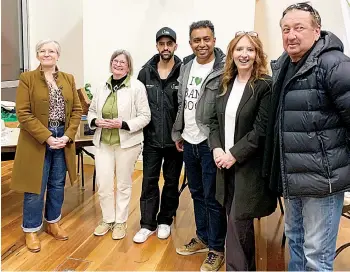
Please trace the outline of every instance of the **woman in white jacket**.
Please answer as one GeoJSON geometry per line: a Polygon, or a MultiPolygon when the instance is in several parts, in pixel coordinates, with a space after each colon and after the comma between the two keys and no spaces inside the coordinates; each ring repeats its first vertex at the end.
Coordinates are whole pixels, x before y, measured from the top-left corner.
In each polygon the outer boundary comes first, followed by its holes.
{"type": "Polygon", "coordinates": [[[112,55],[110,59],[110,70],[112,74],[95,93],[90,106],[88,116],[88,121],[91,129],[96,129],[94,136],[93,142],[96,148],[95,160],[96,168],[96,178],[98,186],[98,192],[103,219],[99,225],[95,229],[94,234],[100,236],[106,234],[109,230],[113,230],[112,239],[120,239],[124,238],[126,234],[129,203],[130,202],[132,185],[132,175],[136,161],[141,151],[141,144],[143,140],[142,128],[146,126],[150,121],[151,115],[144,85],[136,79],[131,78],[133,70],[132,59],[130,53],[125,50],[117,50],[112,55]],[[115,175],[117,179],[116,194],[114,192],[115,175]]]}

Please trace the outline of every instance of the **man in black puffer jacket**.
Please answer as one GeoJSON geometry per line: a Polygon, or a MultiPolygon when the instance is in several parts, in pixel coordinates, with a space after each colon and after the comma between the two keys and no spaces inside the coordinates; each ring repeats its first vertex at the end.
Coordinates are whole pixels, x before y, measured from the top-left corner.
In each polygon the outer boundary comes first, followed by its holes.
{"type": "Polygon", "coordinates": [[[270,187],[284,194],[286,208],[285,233],[289,241],[290,257],[289,270],[297,271],[314,270],[332,270],[335,253],[336,241],[344,197],[344,191],[350,188],[350,147],[349,143],[350,129],[350,59],[343,54],[343,44],[334,34],[320,30],[321,20],[318,12],[307,3],[293,4],[285,10],[280,21],[285,52],[277,61],[272,62],[273,80],[273,89],[267,136],[264,173],[270,180],[270,187]]]}
{"type": "Polygon", "coordinates": [[[146,87],[151,114],[151,122],[143,129],[144,135],[143,162],[143,176],[142,189],[140,201],[141,215],[141,228],[134,237],[134,242],[139,243],[145,242],[152,233],[158,228],[158,238],[165,239],[169,237],[170,233],[170,228],[179,203],[179,194],[178,190],[179,180],[183,163],[182,153],[178,152],[171,137],[171,133],[178,109],[178,83],[177,79],[180,71],[181,61],[174,53],[177,47],[176,40],[176,33],[168,27],[164,27],[158,31],[156,35],[157,49],[159,53],[152,57],[143,67],[139,74],[138,78],[146,87]],[[160,196],[158,183],[162,164],[163,162],[163,170],[164,184],[160,202],[160,196]]]}

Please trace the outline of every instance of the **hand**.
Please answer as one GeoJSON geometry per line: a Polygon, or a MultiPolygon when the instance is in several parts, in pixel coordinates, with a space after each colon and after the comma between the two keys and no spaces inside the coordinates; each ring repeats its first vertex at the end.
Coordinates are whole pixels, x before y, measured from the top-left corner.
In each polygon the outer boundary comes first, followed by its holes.
{"type": "Polygon", "coordinates": [[[59,142],[55,137],[51,136],[46,140],[46,141],[49,146],[54,146],[58,144],[59,144],[59,142]]]}
{"type": "Polygon", "coordinates": [[[224,150],[221,148],[214,148],[213,151],[213,158],[215,162],[216,159],[217,158],[225,154],[224,150]]]}
{"type": "Polygon", "coordinates": [[[110,129],[111,127],[112,129],[112,125],[108,120],[110,119],[96,119],[95,123],[97,127],[110,129]]]}
{"type": "Polygon", "coordinates": [[[107,119],[106,122],[107,120],[110,124],[111,128],[116,128],[120,129],[122,126],[122,118],[118,117],[120,118],[114,119],[107,119]]]}
{"type": "Polygon", "coordinates": [[[229,152],[222,155],[215,159],[215,162],[217,166],[219,169],[224,168],[228,169],[230,168],[235,164],[236,160],[232,155],[230,152],[229,152]]]}
{"type": "Polygon", "coordinates": [[[57,139],[61,141],[62,143],[67,144],[70,140],[71,139],[67,136],[65,134],[64,136],[56,138],[57,139]]]}
{"type": "Polygon", "coordinates": [[[183,152],[184,148],[183,150],[183,140],[180,140],[175,142],[176,148],[179,152],[183,152]]]}
{"type": "Polygon", "coordinates": [[[66,143],[63,143],[62,140],[56,138],[52,136],[50,136],[46,141],[50,148],[53,149],[60,149],[65,147],[66,145],[66,143]]]}

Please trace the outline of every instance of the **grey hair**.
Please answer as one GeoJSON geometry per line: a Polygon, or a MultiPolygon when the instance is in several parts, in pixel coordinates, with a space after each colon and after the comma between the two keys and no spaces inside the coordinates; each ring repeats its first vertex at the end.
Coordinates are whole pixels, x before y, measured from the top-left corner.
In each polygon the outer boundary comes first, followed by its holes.
{"type": "Polygon", "coordinates": [[[280,20],[280,27],[284,17],[289,11],[296,10],[300,10],[304,11],[309,12],[311,16],[311,20],[313,27],[317,28],[321,28],[321,17],[318,11],[314,8],[312,6],[310,1],[306,1],[308,2],[302,2],[290,5],[290,6],[285,9],[280,20]],[[304,5],[304,7],[300,6],[303,5],[304,5]]]}
{"type": "Polygon", "coordinates": [[[61,47],[59,43],[55,40],[49,39],[45,39],[40,41],[36,44],[36,50],[37,56],[39,52],[43,45],[47,44],[52,43],[55,45],[57,54],[58,54],[59,57],[61,52],[61,47]]]}
{"type": "Polygon", "coordinates": [[[122,49],[117,49],[119,50],[114,51],[112,55],[111,56],[109,66],[110,71],[112,74],[112,63],[114,59],[118,56],[122,54],[124,55],[126,59],[128,64],[129,72],[128,74],[131,76],[133,75],[133,61],[130,53],[126,50],[122,49]]]}
{"type": "Polygon", "coordinates": [[[208,28],[212,31],[214,38],[215,36],[214,26],[210,20],[203,20],[201,21],[193,22],[190,26],[189,32],[189,36],[191,39],[191,34],[193,30],[201,28],[208,28]]]}

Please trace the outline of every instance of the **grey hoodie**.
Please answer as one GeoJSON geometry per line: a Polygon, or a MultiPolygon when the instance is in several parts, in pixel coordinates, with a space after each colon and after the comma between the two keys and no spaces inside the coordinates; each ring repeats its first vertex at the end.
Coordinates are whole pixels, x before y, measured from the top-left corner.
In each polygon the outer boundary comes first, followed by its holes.
{"type": "MultiPolygon", "coordinates": [[[[217,95],[219,87],[221,75],[223,74],[225,59],[225,55],[220,48],[214,48],[215,60],[213,68],[204,81],[201,87],[196,110],[196,115],[195,117],[197,125],[200,130],[205,136],[209,137],[209,119],[215,107],[215,99],[217,95]]],[[[195,55],[192,55],[184,58],[184,63],[181,68],[178,80],[179,84],[178,95],[178,102],[179,106],[175,122],[173,126],[172,135],[173,141],[177,141],[182,140],[181,134],[182,134],[184,127],[184,113],[185,93],[191,69],[195,55]]]]}

